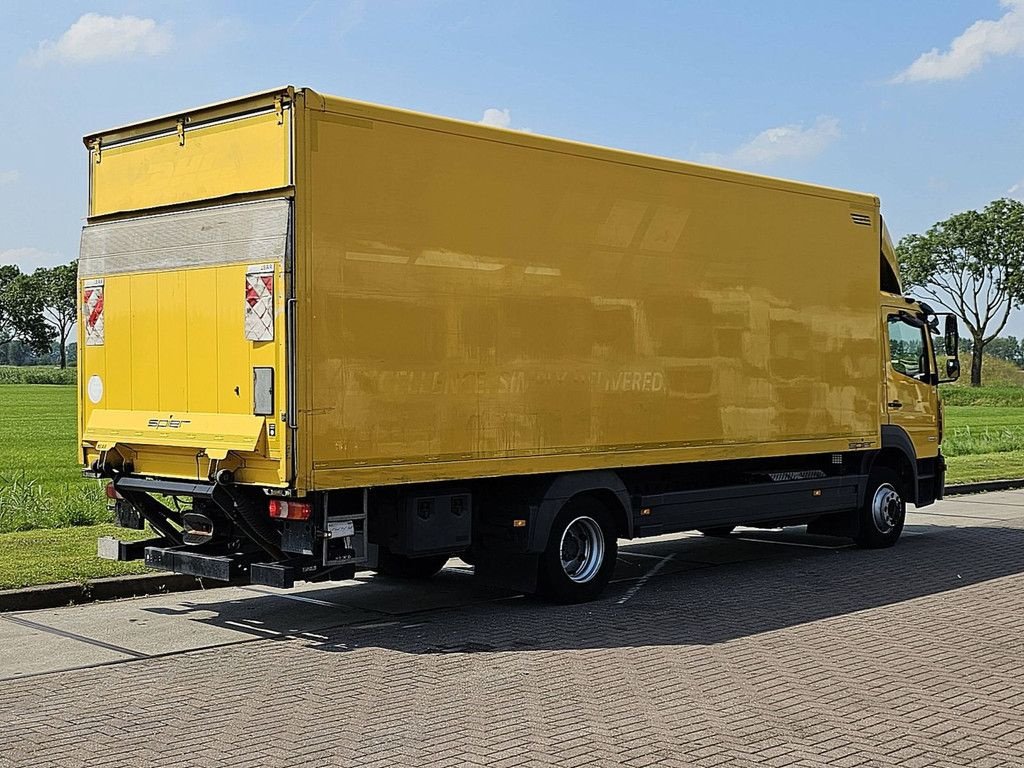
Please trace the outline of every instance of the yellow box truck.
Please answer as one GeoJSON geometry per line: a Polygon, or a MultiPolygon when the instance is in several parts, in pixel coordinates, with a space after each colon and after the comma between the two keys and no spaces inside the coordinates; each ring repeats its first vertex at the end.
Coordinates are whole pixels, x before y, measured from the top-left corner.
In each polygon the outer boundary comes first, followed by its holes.
{"type": "Polygon", "coordinates": [[[940,381],[958,375],[956,324],[902,293],[898,266],[875,197],[413,113],[288,87],[89,135],[89,210],[81,241],[79,350],[81,459],[88,475],[108,479],[122,525],[152,528],[155,538],[140,542],[100,541],[101,555],[207,577],[290,587],[296,580],[346,578],[358,567],[413,577],[430,577],[454,554],[474,563],[479,578],[564,601],[592,599],[610,579],[618,540],[689,529],[724,536],[735,526],[807,525],[872,547],[891,546],[901,534],[907,502],[925,506],[942,496],[940,381]]]}

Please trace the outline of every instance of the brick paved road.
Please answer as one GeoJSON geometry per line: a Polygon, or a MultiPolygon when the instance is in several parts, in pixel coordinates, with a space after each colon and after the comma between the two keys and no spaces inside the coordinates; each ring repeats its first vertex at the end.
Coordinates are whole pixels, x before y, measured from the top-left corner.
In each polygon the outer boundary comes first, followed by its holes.
{"type": "Polygon", "coordinates": [[[462,569],[448,569],[430,586],[369,579],[332,586],[309,585],[285,597],[271,590],[235,588],[0,617],[0,766],[453,766],[717,766],[1024,766],[1024,492],[1007,492],[947,502],[911,516],[913,524],[897,550],[862,552],[798,531],[750,532],[728,542],[681,536],[627,547],[606,600],[582,606],[556,607],[480,589],[462,569]],[[637,578],[661,563],[658,574],[644,583],[637,578]]]}

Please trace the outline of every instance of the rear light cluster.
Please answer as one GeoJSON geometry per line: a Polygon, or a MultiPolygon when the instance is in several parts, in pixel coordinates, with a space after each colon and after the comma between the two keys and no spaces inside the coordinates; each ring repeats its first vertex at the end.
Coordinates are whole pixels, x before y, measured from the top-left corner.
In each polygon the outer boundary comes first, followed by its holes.
{"type": "Polygon", "coordinates": [[[278,499],[271,499],[269,502],[269,514],[271,518],[291,520],[309,520],[312,512],[312,505],[308,502],[287,501],[278,499]]]}

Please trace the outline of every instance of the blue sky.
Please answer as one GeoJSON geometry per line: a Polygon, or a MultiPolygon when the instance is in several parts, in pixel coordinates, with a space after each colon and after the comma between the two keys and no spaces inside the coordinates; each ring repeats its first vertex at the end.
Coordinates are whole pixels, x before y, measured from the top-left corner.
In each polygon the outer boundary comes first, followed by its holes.
{"type": "MultiPolygon", "coordinates": [[[[7,101],[0,115],[0,263],[18,263],[24,270],[74,257],[86,202],[86,156],[80,136],[91,131],[287,83],[340,95],[471,120],[484,119],[533,132],[877,193],[893,237],[921,230],[950,214],[1004,196],[1024,196],[1024,0],[925,1],[835,0],[643,2],[412,2],[27,2],[8,0],[0,5],[0,73],[7,101]]],[[[1024,313],[1017,313],[1008,331],[1024,336],[1024,313]]]]}

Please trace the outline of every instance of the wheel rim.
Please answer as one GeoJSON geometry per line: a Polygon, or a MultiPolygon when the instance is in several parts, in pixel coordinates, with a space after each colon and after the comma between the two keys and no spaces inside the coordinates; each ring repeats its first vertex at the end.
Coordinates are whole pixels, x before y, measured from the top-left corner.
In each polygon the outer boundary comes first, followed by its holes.
{"type": "Polygon", "coordinates": [[[903,507],[903,502],[897,490],[890,483],[884,483],[876,489],[872,502],[872,517],[874,525],[879,532],[886,534],[895,529],[899,522],[903,507]]]}
{"type": "Polygon", "coordinates": [[[577,583],[585,583],[594,578],[603,563],[605,554],[605,541],[600,525],[592,517],[580,516],[571,521],[563,532],[560,543],[560,558],[563,571],[570,580],[577,583]]]}

